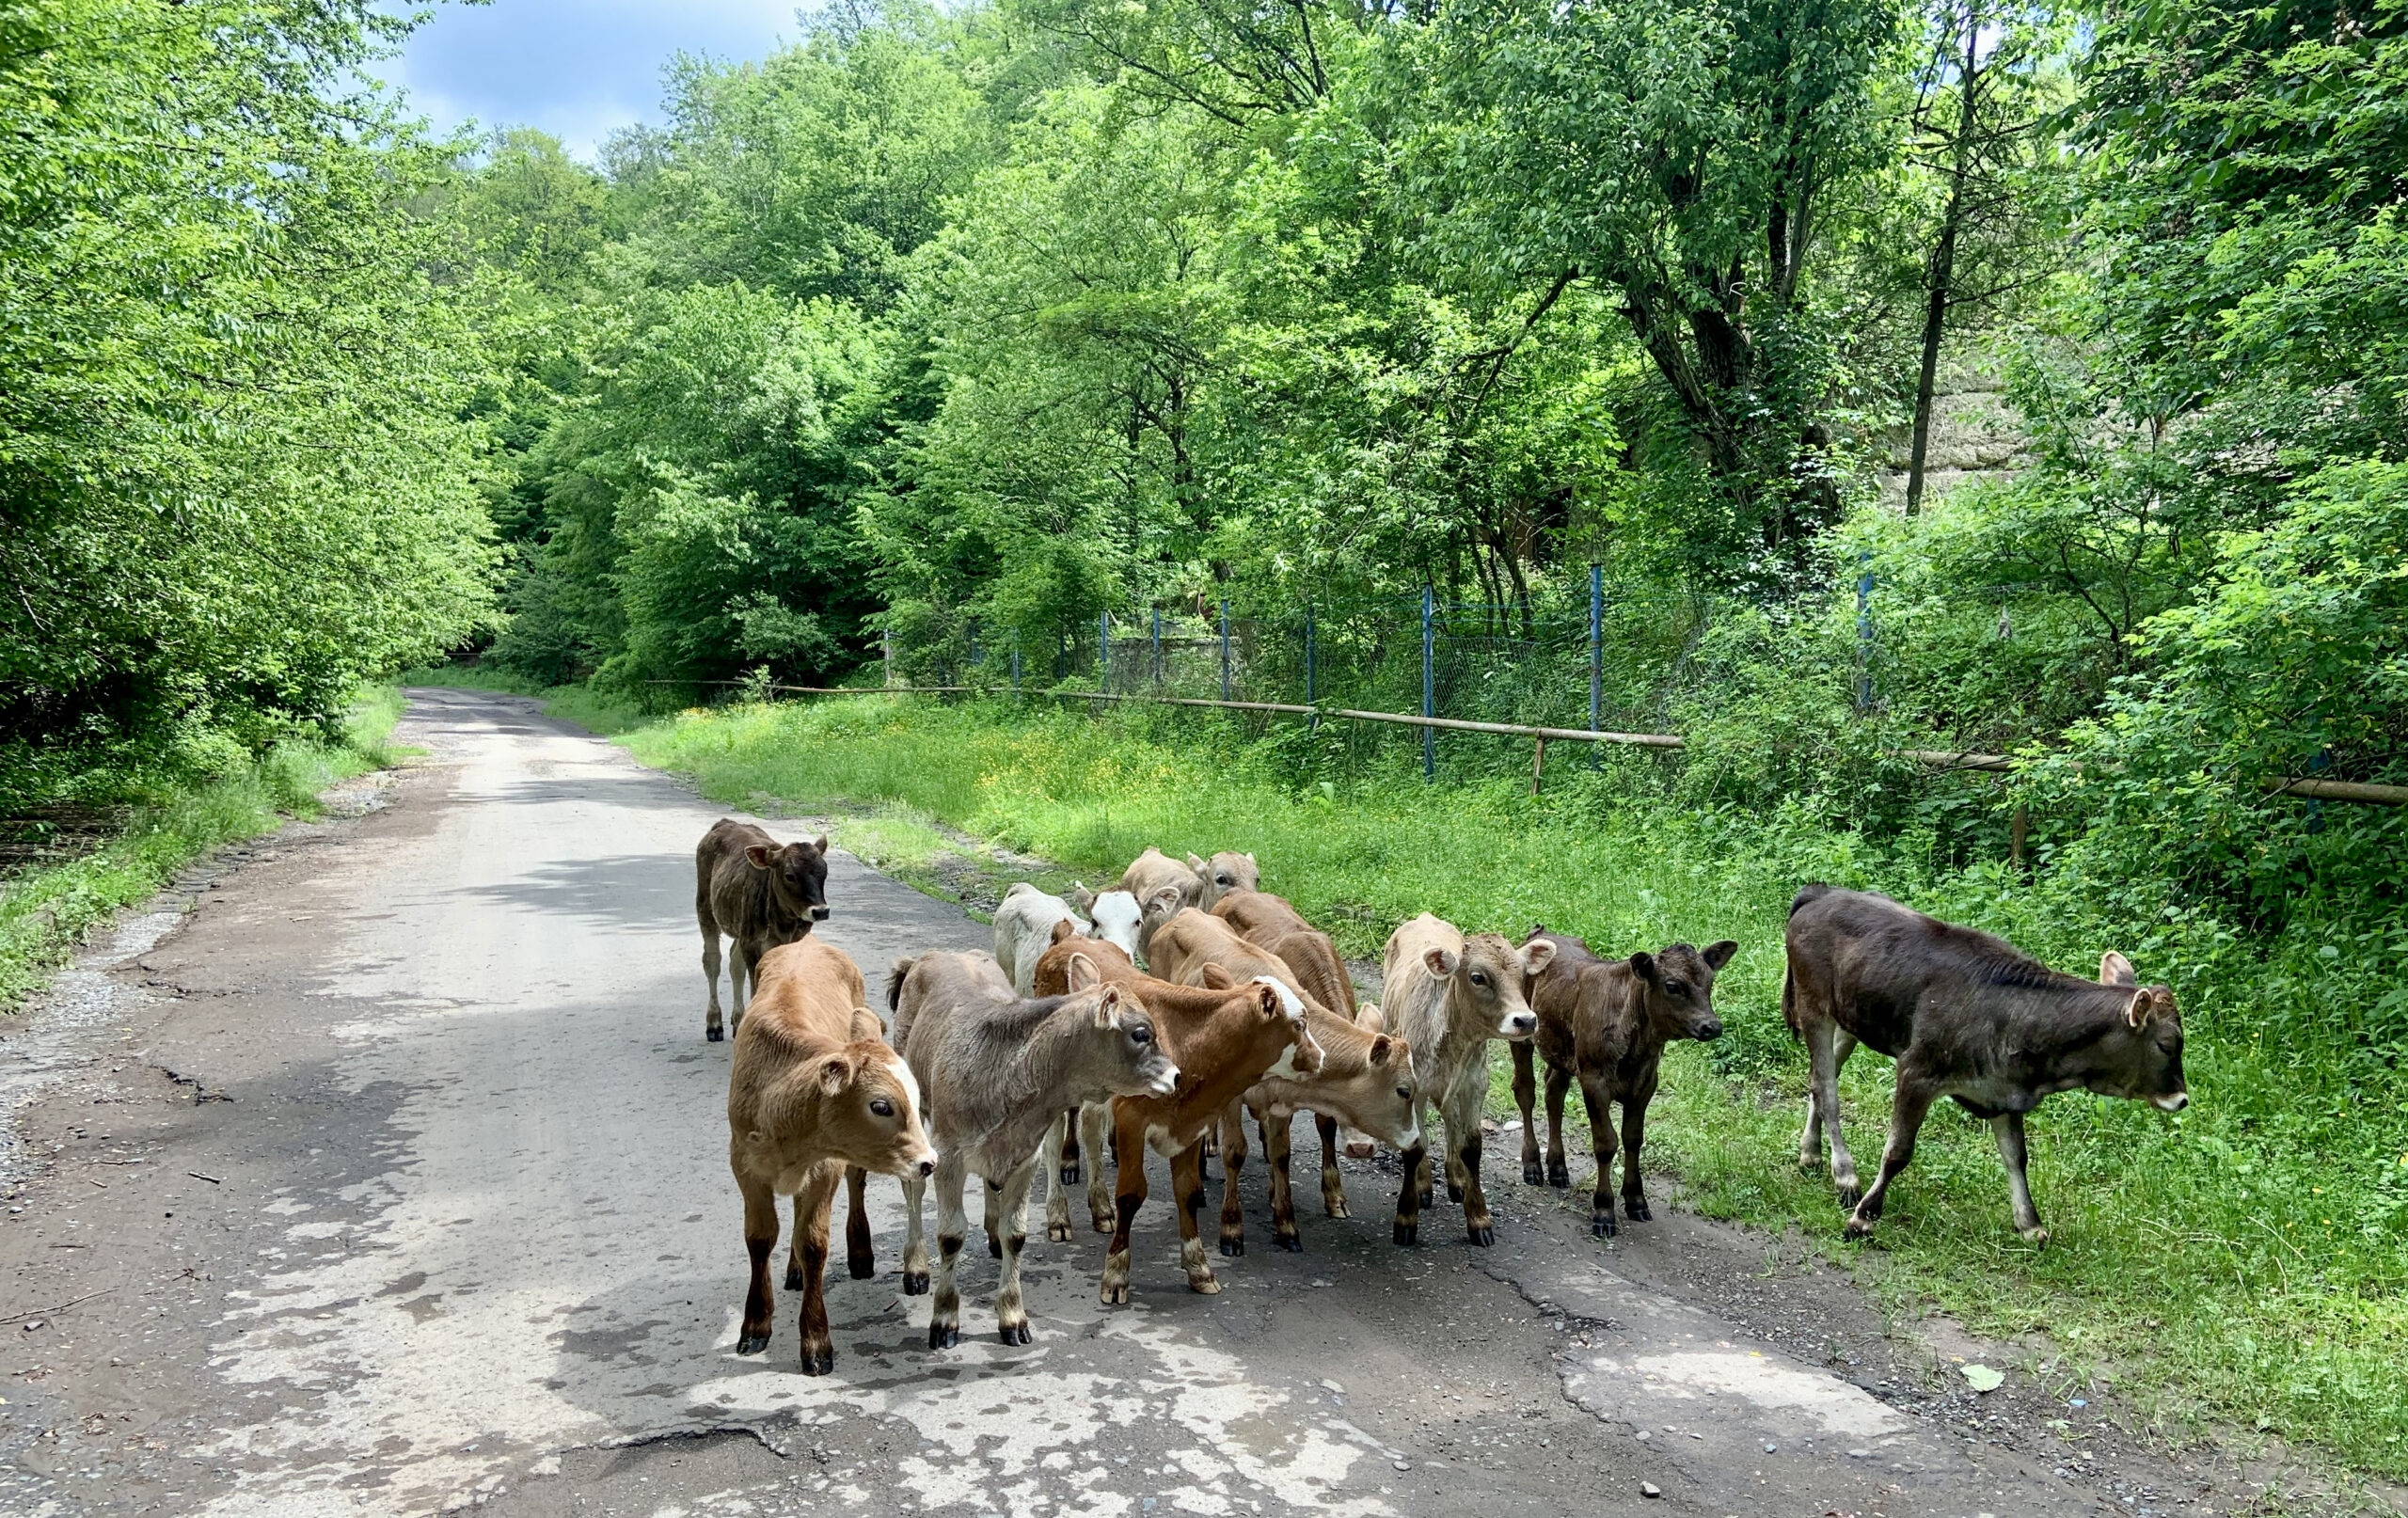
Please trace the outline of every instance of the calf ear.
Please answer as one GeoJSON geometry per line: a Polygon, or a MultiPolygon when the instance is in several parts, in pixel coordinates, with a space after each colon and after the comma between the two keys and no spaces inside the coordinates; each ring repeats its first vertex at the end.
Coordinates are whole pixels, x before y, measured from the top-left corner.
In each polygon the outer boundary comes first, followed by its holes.
{"type": "Polygon", "coordinates": [[[1369,1063],[1373,1066],[1384,1066],[1393,1054],[1397,1041],[1385,1034],[1376,1037],[1369,1052],[1369,1063]]]}
{"type": "Polygon", "coordinates": [[[866,1006],[856,1006],[852,1011],[848,1036],[852,1041],[883,1042],[885,1028],[877,1013],[866,1006]]]}
{"type": "Polygon", "coordinates": [[[1084,953],[1074,953],[1069,958],[1067,970],[1067,981],[1071,992],[1076,993],[1092,988],[1101,983],[1101,977],[1094,961],[1084,953]]]}
{"type": "Polygon", "coordinates": [[[743,851],[744,857],[750,864],[756,868],[766,869],[770,867],[772,862],[772,850],[768,846],[754,845],[746,846],[743,851]]]}
{"type": "Polygon", "coordinates": [[[2146,1026],[2153,1010],[2153,1005],[2150,991],[2145,988],[2135,990],[2125,1010],[2125,1020],[2130,1027],[2136,1030],[2146,1026]]]}
{"type": "Polygon", "coordinates": [[[1149,897],[1142,910],[1149,912],[1159,908],[1175,911],[1180,904],[1181,894],[1176,886],[1164,886],[1156,890],[1149,897]]]}
{"type": "Polygon", "coordinates": [[[1190,851],[1185,857],[1188,867],[1200,877],[1206,873],[1209,867],[1208,862],[1190,851]]]}
{"type": "Polygon", "coordinates": [[[1442,980],[1452,977],[1459,966],[1459,958],[1453,952],[1442,946],[1434,946],[1425,950],[1421,957],[1424,968],[1434,976],[1442,980]]]}
{"type": "Polygon", "coordinates": [[[854,1078],[855,1070],[852,1061],[845,1054],[832,1054],[823,1060],[817,1068],[816,1077],[821,1092],[832,1097],[841,1092],[854,1078]]]}
{"type": "Polygon", "coordinates": [[[1738,946],[1735,941],[1719,941],[1703,951],[1703,957],[1710,969],[1719,972],[1735,955],[1738,946]]]}
{"type": "Polygon", "coordinates": [[[1095,1025],[1100,1029],[1107,1029],[1117,1025],[1121,1003],[1120,989],[1117,987],[1106,987],[1098,1001],[1095,1013],[1095,1025]]]}
{"type": "Polygon", "coordinates": [[[1075,928],[1073,923],[1066,917],[1055,922],[1050,935],[1050,942],[1057,944],[1075,935],[1075,928]]]}
{"type": "Polygon", "coordinates": [[[1268,984],[1257,982],[1258,1004],[1266,1020],[1280,1020],[1285,1017],[1283,1004],[1276,991],[1268,984]]]}
{"type": "Polygon", "coordinates": [[[2119,953],[2110,950],[2102,956],[2099,976],[2099,982],[2104,985],[2128,987],[2136,985],[2136,975],[2129,960],[2119,953]]]}
{"type": "Polygon", "coordinates": [[[1092,915],[1095,893],[1084,886],[1083,882],[1074,882],[1069,893],[1069,898],[1083,914],[1092,915]]]}
{"type": "Polygon", "coordinates": [[[808,846],[817,853],[824,855],[828,850],[830,844],[829,835],[823,833],[808,841],[808,846]]]}
{"type": "Polygon", "coordinates": [[[1627,962],[1631,970],[1642,980],[1652,985],[1660,985],[1660,974],[1653,956],[1645,951],[1639,951],[1630,956],[1627,962]]]}
{"type": "Polygon", "coordinates": [[[1527,943],[1519,952],[1522,968],[1525,973],[1534,975],[1543,972],[1555,957],[1556,947],[1552,941],[1542,940],[1527,943]]]}
{"type": "Polygon", "coordinates": [[[1202,985],[1207,988],[1221,990],[1234,988],[1238,982],[1225,967],[1218,964],[1208,964],[1202,967],[1199,977],[1202,985]]]}

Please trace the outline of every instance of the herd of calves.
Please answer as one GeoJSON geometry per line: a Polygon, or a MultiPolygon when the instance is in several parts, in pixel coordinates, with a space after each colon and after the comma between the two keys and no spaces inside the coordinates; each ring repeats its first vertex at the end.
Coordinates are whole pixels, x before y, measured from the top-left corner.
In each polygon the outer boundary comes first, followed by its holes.
{"type": "MultiPolygon", "coordinates": [[[[966,1178],[985,1180],[984,1227],[1002,1272],[994,1305],[1003,1343],[1030,1341],[1019,1274],[1028,1193],[1042,1171],[1048,1239],[1072,1238],[1068,1198],[1085,1157],[1092,1225],[1112,1235],[1100,1283],[1105,1304],[1129,1300],[1132,1225],[1148,1194],[1147,1151],[1169,1160],[1187,1282],[1198,1293],[1219,1290],[1199,1233],[1209,1145],[1224,1162],[1219,1250],[1244,1253],[1242,1107],[1255,1115],[1269,1170],[1274,1242],[1301,1250],[1288,1165],[1292,1115],[1312,1111],[1321,1135],[1324,1212],[1348,1216],[1337,1164],[1340,1127],[1362,1154],[1383,1142],[1404,1156],[1392,1238],[1411,1246],[1434,1193],[1425,1123],[1443,1119],[1446,1188],[1476,1246],[1494,1241],[1480,1178],[1490,1039],[1510,1043],[1526,1182],[1569,1186],[1561,1117],[1571,1085],[1580,1085],[1594,1144],[1593,1232],[1617,1229],[1610,1169],[1621,1153],[1621,1214],[1649,1220],[1639,1156],[1665,1044],[1719,1036],[1713,982],[1740,946],[1729,941],[1601,958],[1581,939],[1536,928],[1519,944],[1423,914],[1399,926],[1385,945],[1381,1003],[1360,1004],[1331,940],[1260,883],[1251,853],[1177,861],[1149,847],[1112,890],[1063,899],[1015,884],[995,913],[995,954],[932,952],[894,963],[879,1016],[860,968],[809,930],[827,917],[825,838],[780,845],[755,826],[721,819],[697,847],[697,903],[709,990],[705,1037],[721,1039],[720,935],[732,939],[737,1034],[729,1094],[730,1162],[741,1194],[752,1273],[737,1352],[768,1347],[779,1194],[797,1197],[786,1289],[801,1290],[801,1367],[824,1374],[834,1364],[822,1288],[835,1188],[848,1186],[848,1266],[857,1279],[876,1271],[863,1190],[870,1170],[901,1178],[909,1214],[902,1289],[933,1293],[930,1348],[958,1343],[966,1178]],[[933,1178],[939,1204],[934,1275],[923,1234],[922,1199],[933,1178]],[[1545,1065],[1546,1149],[1536,1139],[1534,1049],[1545,1065]],[[1100,1161],[1117,1158],[1109,1194],[1100,1161]]],[[[2105,954],[2096,982],[2054,972],[1999,939],[1922,915],[1878,895],[1808,884],[1789,909],[1782,1012],[1811,1052],[1812,1075],[1798,1163],[1819,1165],[1824,1133],[1850,1234],[1869,1234],[1930,1105],[1946,1096],[1993,1124],[2019,1230],[2036,1242],[2047,1239],[2026,1185],[2023,1115],[2048,1094],[2080,1087],[2178,1112],[2186,1103],[2178,1009],[2164,985],[2140,986],[2121,954],[2105,954]],[[1839,1120],[1837,1072],[1860,1042],[1897,1060],[1894,1108],[1877,1181],[1861,1192],[1839,1120]]]]}

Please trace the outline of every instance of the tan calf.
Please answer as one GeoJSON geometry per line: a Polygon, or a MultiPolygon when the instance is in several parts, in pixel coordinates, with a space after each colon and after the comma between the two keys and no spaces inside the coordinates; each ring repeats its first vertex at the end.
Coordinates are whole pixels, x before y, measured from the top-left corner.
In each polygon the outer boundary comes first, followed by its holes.
{"type": "MultiPolygon", "coordinates": [[[[1312,1111],[1322,1141],[1322,1185],[1325,1214],[1336,1219],[1350,1216],[1338,1163],[1337,1134],[1340,1122],[1393,1146],[1404,1154],[1409,1168],[1418,1169],[1423,1151],[1418,1110],[1419,1089],[1407,1041],[1354,1023],[1314,1006],[1307,1011],[1307,1027],[1323,1052],[1321,1067],[1309,1081],[1269,1076],[1249,1088],[1226,1113],[1221,1126],[1221,1156],[1225,1173],[1220,1247],[1225,1256],[1244,1255],[1244,1217],[1238,1179],[1247,1154],[1240,1106],[1255,1114],[1270,1170],[1270,1198],[1275,1246],[1293,1252],[1302,1249],[1290,1178],[1292,1118],[1298,1111],[1312,1111]]],[[[1206,972],[1208,981],[1221,973],[1214,966],[1206,972]]]]}
{"type": "MultiPolygon", "coordinates": [[[[1463,1202],[1467,1238],[1477,1246],[1494,1244],[1493,1224],[1479,1179],[1482,1147],[1480,1123],[1488,1085],[1487,1045],[1491,1038],[1528,1039],[1537,1023],[1523,992],[1526,976],[1538,974],[1553,960],[1554,945],[1539,939],[1518,950],[1497,933],[1465,935],[1451,925],[1426,913],[1398,927],[1385,948],[1382,1006],[1386,1027],[1411,1040],[1420,1090],[1424,1129],[1433,1104],[1446,1122],[1449,1199],[1463,1202]]],[[[1408,1171],[1399,1199],[1393,1237],[1400,1244],[1417,1242],[1419,1209],[1430,1201],[1427,1158],[1408,1171]]]]}
{"type": "Polygon", "coordinates": [[[1225,851],[1214,854],[1209,862],[1190,853],[1185,861],[1201,883],[1199,894],[1193,904],[1209,911],[1225,896],[1234,892],[1252,892],[1259,889],[1259,872],[1254,854],[1225,851]]]}
{"type": "Polygon", "coordinates": [[[744,1236],[751,1261],[751,1276],[737,1353],[763,1352],[770,1339],[774,1305],[768,1266],[779,1231],[776,1196],[796,1196],[794,1253],[787,1285],[801,1288],[801,1362],[804,1374],[825,1374],[834,1363],[823,1291],[831,1205],[848,1164],[914,1179],[933,1173],[936,1158],[921,1124],[917,1082],[900,1055],[881,1039],[879,1020],[865,1004],[863,976],[848,956],[815,938],[769,949],[756,963],[757,987],[735,1041],[728,1103],[730,1164],[744,1203],[744,1236]]]}
{"type": "Polygon", "coordinates": [[[1354,987],[1329,936],[1316,928],[1280,896],[1254,890],[1240,890],[1224,893],[1210,909],[1212,914],[1228,924],[1242,938],[1274,954],[1291,968],[1297,989],[1352,1023],[1361,1021],[1354,987]]]}
{"type": "Polygon", "coordinates": [[[1138,935],[1137,957],[1149,960],[1148,940],[1156,917],[1155,902],[1162,893],[1168,892],[1171,906],[1160,915],[1163,921],[1180,909],[1197,904],[1205,888],[1201,876],[1194,869],[1163,854],[1159,849],[1149,846],[1124,871],[1118,888],[1131,893],[1142,912],[1138,935]]]}

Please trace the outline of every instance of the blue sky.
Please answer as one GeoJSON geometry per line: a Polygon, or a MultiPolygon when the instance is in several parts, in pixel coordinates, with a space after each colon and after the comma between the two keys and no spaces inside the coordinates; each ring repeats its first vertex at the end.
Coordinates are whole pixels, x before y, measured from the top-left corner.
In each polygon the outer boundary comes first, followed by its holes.
{"type": "Polygon", "coordinates": [[[764,57],[778,42],[798,37],[793,0],[495,0],[489,5],[434,4],[432,19],[410,38],[402,55],[368,71],[404,88],[412,108],[443,131],[471,118],[484,126],[534,125],[560,136],[577,155],[588,158],[611,131],[639,120],[659,121],[661,66],[679,50],[734,58],[764,57]]]}

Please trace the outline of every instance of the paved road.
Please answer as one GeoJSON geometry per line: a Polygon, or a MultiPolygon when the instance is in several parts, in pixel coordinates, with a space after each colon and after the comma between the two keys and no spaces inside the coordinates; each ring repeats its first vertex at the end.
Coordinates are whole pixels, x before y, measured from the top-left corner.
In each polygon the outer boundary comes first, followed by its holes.
{"type": "MultiPolygon", "coordinates": [[[[1350,1515],[1613,1511],[1950,1514],[2096,1511],[2099,1501],[2025,1459],[1971,1445],[1800,1355],[1645,1280],[1674,1249],[1732,1249],[1676,1219],[1606,1251],[1562,1209],[1497,1174],[1498,1247],[1469,1249],[1443,1204],[1414,1252],[1387,1243],[1388,1178],[1368,1165],[1349,1177],[1354,1220],[1304,1219],[1308,1253],[1228,1260],[1217,1298],[1185,1291],[1168,1208],[1142,1219],[1132,1306],[1096,1304],[1101,1240],[1030,1246],[1033,1346],[925,1350],[927,1299],[897,1295],[898,1188],[877,1184],[881,1275],[832,1283],[837,1373],[799,1375],[791,1297],[767,1357],[732,1353],[746,1271],[738,1205],[723,1162],[726,1045],[703,1042],[689,849],[719,809],[518,700],[420,690],[399,735],[430,757],[337,798],[362,815],[291,827],[136,917],[5,1039],[0,1095],[13,1110],[0,1171],[10,1196],[0,1236],[0,1510],[14,1514],[635,1513],[916,1512],[1132,1515],[1306,1510],[1350,1515]]],[[[877,976],[897,953],[986,944],[984,926],[838,854],[826,934],[877,976]]],[[[964,1329],[990,1330],[990,1267],[973,1246],[964,1329]]],[[[1843,1287],[1831,1321],[1870,1320],[1843,1287]]]]}

